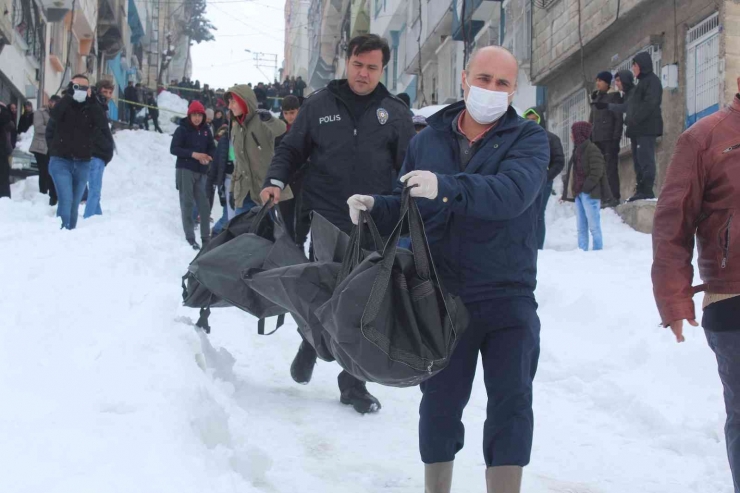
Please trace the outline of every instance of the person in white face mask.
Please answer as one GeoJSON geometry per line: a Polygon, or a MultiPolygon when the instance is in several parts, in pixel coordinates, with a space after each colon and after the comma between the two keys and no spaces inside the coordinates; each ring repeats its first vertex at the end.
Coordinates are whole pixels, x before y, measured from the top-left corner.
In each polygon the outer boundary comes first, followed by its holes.
{"type": "Polygon", "coordinates": [[[53,180],[58,197],[57,214],[61,219],[63,229],[74,229],[77,223],[78,207],[86,187],[93,155],[93,139],[97,134],[112,145],[113,140],[104,110],[91,95],[90,83],[86,75],[75,75],[70,82],[64,95],[51,111],[46,133],[49,150],[49,172],[53,180]]]}
{"type": "Polygon", "coordinates": [[[537,248],[536,228],[539,212],[539,196],[546,179],[550,148],[545,131],[535,122],[520,118],[510,104],[516,89],[518,66],[514,56],[502,47],[487,47],[475,52],[461,77],[465,100],[449,106],[427,119],[428,127],[411,141],[394,195],[386,196],[354,195],[348,199],[351,219],[356,223],[361,210],[368,210],[383,234],[390,232],[400,215],[400,193],[405,183],[419,206],[439,280],[448,291],[461,297],[470,315],[470,324],[461,337],[446,369],[420,385],[423,395],[420,410],[419,438],[421,457],[425,465],[425,493],[450,493],[454,458],[464,443],[463,412],[471,394],[479,353],[482,358],[485,384],[489,402],[483,437],[487,490],[494,493],[519,493],[523,467],[529,463],[533,437],[532,386],[539,355],[539,324],[535,299],[537,248]]]}

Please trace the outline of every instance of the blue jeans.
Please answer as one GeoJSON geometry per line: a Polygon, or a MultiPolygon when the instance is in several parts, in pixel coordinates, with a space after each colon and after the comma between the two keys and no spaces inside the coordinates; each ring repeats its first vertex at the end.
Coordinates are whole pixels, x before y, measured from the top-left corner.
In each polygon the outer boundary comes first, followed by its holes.
{"type": "Polygon", "coordinates": [[[537,225],[537,233],[538,249],[542,250],[544,247],[546,232],[546,225],[545,221],[546,217],[546,209],[553,190],[553,181],[547,181],[542,190],[540,196],[540,208],[537,225]]]}
{"type": "Polygon", "coordinates": [[[245,198],[241,207],[237,207],[234,212],[234,216],[247,212],[253,208],[258,206],[251,198],[249,194],[245,198]]]}
{"type": "Polygon", "coordinates": [[[88,181],[89,192],[84,214],[84,218],[88,218],[94,215],[102,215],[102,210],[100,205],[103,175],[105,168],[104,160],[94,157],[90,160],[90,169],[88,181]]]}
{"type": "Polygon", "coordinates": [[[578,245],[581,250],[585,251],[589,251],[589,231],[593,240],[593,250],[603,250],[603,241],[600,220],[600,211],[601,201],[597,199],[592,199],[587,193],[581,193],[576,197],[575,202],[577,218],[578,240],[578,245]]]}
{"type": "Polygon", "coordinates": [[[705,334],[709,345],[716,355],[719,375],[723,385],[726,414],[725,433],[727,452],[733,479],[735,493],[740,493],[740,331],[732,330],[717,332],[705,330],[705,334]]]}
{"type": "Polygon", "coordinates": [[[224,185],[226,201],[225,205],[223,207],[223,212],[222,216],[214,225],[212,231],[212,236],[219,234],[228,223],[235,215],[235,211],[230,207],[229,202],[230,197],[231,175],[227,175],[225,179],[224,185]]]}
{"type": "Polygon", "coordinates": [[[57,215],[62,221],[62,229],[75,229],[77,222],[79,205],[85,190],[90,170],[91,160],[67,159],[51,156],[49,166],[49,172],[54,182],[58,197],[57,215]]]}
{"type": "Polygon", "coordinates": [[[465,428],[462,422],[463,412],[469,400],[474,382],[479,353],[482,359],[485,386],[488,398],[487,415],[483,431],[483,455],[487,466],[513,465],[524,466],[529,463],[532,445],[534,420],[532,407],[533,381],[537,369],[540,347],[540,322],[536,312],[537,304],[533,298],[520,297],[493,300],[466,305],[470,314],[470,323],[451,356],[448,367],[420,385],[423,395],[420,407],[419,440],[422,461],[427,464],[452,461],[464,445],[465,428]]]}

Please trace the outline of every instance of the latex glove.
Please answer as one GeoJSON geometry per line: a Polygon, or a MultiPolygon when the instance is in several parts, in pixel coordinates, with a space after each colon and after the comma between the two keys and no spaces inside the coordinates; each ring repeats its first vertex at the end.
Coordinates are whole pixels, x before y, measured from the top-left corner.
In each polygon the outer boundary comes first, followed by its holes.
{"type": "Polygon", "coordinates": [[[400,181],[406,183],[407,187],[411,188],[410,193],[411,197],[417,197],[426,198],[432,200],[436,198],[438,194],[438,180],[436,174],[432,172],[423,170],[414,170],[401,177],[400,181]]]}
{"type": "Polygon", "coordinates": [[[350,197],[347,201],[349,208],[351,221],[356,225],[359,223],[360,215],[360,211],[371,211],[374,205],[374,199],[372,196],[362,195],[357,195],[357,194],[350,197]]]}

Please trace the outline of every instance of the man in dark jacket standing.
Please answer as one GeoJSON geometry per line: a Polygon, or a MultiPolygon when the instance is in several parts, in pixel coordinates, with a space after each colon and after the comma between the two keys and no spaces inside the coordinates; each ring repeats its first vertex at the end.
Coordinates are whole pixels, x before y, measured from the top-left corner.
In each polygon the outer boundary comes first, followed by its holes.
{"type": "Polygon", "coordinates": [[[57,216],[62,218],[62,228],[74,229],[77,223],[78,207],[87,183],[92,159],[96,146],[96,139],[105,139],[112,144],[112,138],[104,110],[96,99],[92,97],[87,76],[77,74],[71,81],[64,97],[50,112],[51,119],[47,129],[51,136],[49,172],[53,178],[58,197],[57,216]]]}
{"type": "MultiPolygon", "coordinates": [[[[88,218],[94,215],[102,215],[102,209],[100,204],[102,193],[103,176],[105,168],[112,159],[114,150],[114,143],[110,132],[105,133],[97,129],[94,137],[93,144],[93,149],[88,182],[88,197],[85,206],[84,218],[88,218]]],[[[94,98],[107,117],[109,99],[113,97],[114,85],[108,80],[101,80],[96,85],[96,93],[94,98]]]]}
{"type": "Polygon", "coordinates": [[[653,63],[650,54],[645,51],[637,55],[633,61],[632,72],[639,82],[634,89],[627,104],[626,122],[627,128],[627,135],[631,140],[632,153],[637,181],[636,192],[628,201],[632,201],[655,198],[653,190],[656,172],[656,165],[655,146],[657,137],[663,134],[663,124],[661,107],[663,90],[661,80],[653,71],[653,63]]]}
{"type": "Polygon", "coordinates": [[[0,198],[5,197],[10,198],[10,156],[13,150],[10,144],[10,136],[7,128],[12,120],[12,115],[8,107],[4,103],[0,102],[0,198]]]}
{"type": "Polygon", "coordinates": [[[553,133],[547,130],[544,120],[541,116],[541,110],[537,108],[531,108],[524,112],[524,117],[537,123],[545,130],[547,134],[550,153],[550,157],[547,174],[547,180],[543,188],[540,198],[540,212],[537,227],[537,233],[538,249],[543,250],[546,234],[546,209],[553,190],[553,183],[555,178],[561,173],[565,166],[565,161],[563,148],[559,137],[553,133]]]}
{"type": "Polygon", "coordinates": [[[139,109],[139,106],[132,103],[139,103],[138,95],[138,91],[134,85],[133,81],[129,81],[128,85],[124,91],[124,96],[127,101],[128,114],[129,122],[129,128],[132,129],[136,119],[136,115],[139,109]]]}
{"type": "Polygon", "coordinates": [[[26,101],[23,106],[23,113],[20,118],[18,126],[18,133],[21,134],[25,132],[30,128],[33,127],[33,120],[34,112],[32,102],[26,101]]]}
{"type": "Polygon", "coordinates": [[[200,250],[200,245],[195,241],[194,230],[193,210],[195,205],[201,218],[200,226],[201,238],[204,245],[208,243],[210,236],[210,225],[208,220],[210,216],[209,203],[206,193],[206,186],[208,166],[212,159],[216,149],[214,137],[205,121],[205,109],[199,101],[193,101],[189,106],[187,118],[182,119],[179,126],[173,136],[171,144],[171,154],[177,156],[176,167],[176,186],[179,193],[182,224],[186,239],[193,249],[200,250]]]}
{"type": "MultiPolygon", "coordinates": [[[[353,227],[348,215],[347,199],[354,194],[386,194],[392,191],[394,181],[403,161],[409,141],[415,134],[410,112],[405,104],[392,95],[379,81],[390,58],[390,49],[385,39],[373,34],[356,36],[350,41],[347,51],[347,80],[334,80],[324,89],[316,92],[306,99],[290,131],[285,136],[272,161],[261,196],[264,204],[271,196],[278,203],[282,191],[293,179],[300,168],[310,160],[303,182],[302,195],[302,211],[316,211],[346,233],[353,227]]],[[[338,378],[342,403],[351,405],[360,413],[374,412],[380,409],[380,403],[368,393],[365,384],[343,371],[338,378]]],[[[313,347],[304,340],[291,368],[291,374],[296,382],[305,384],[310,381],[317,354],[313,347]]]]}
{"type": "Polygon", "coordinates": [[[698,326],[693,299],[696,292],[704,290],[702,325],[709,345],[715,354],[722,383],[727,414],[725,427],[726,445],[736,493],[740,492],[740,330],[737,322],[740,314],[740,218],[733,219],[740,207],[740,100],[740,77],[737,78],[738,93],[729,107],[702,119],[681,135],[677,143],[655,213],[653,236],[653,257],[652,276],[655,299],[664,327],[669,327],[679,343],[684,341],[683,329],[685,320],[693,327],[698,326]],[[702,285],[696,288],[691,287],[695,278],[693,263],[695,242],[698,246],[698,264],[702,285]]]}
{"type": "Polygon", "coordinates": [[[610,71],[605,71],[598,74],[596,80],[597,90],[591,94],[592,108],[589,120],[593,127],[591,139],[601,151],[606,163],[606,173],[611,191],[612,199],[605,206],[618,206],[621,198],[619,172],[619,157],[620,145],[623,129],[623,113],[602,109],[595,108],[595,103],[620,104],[624,101],[618,92],[609,92],[613,77],[610,71]]]}
{"type": "MultiPolygon", "coordinates": [[[[411,141],[400,177],[416,196],[438,275],[445,288],[461,297],[470,314],[470,322],[445,370],[421,384],[423,396],[420,408],[419,438],[421,457],[425,465],[425,493],[450,493],[454,457],[464,444],[463,412],[472,391],[479,353],[482,358],[488,402],[483,444],[488,492],[519,493],[523,466],[529,464],[533,437],[532,387],[538,361],[540,324],[534,295],[537,266],[536,226],[539,214],[539,199],[546,177],[550,151],[545,131],[535,122],[520,118],[510,105],[517,86],[518,64],[513,55],[502,47],[485,47],[474,53],[462,76],[465,101],[452,104],[428,119],[429,126],[411,141]]],[[[361,210],[369,210],[382,231],[393,227],[400,216],[400,185],[393,195],[354,195],[348,201],[352,221],[357,221],[361,210]]]]}

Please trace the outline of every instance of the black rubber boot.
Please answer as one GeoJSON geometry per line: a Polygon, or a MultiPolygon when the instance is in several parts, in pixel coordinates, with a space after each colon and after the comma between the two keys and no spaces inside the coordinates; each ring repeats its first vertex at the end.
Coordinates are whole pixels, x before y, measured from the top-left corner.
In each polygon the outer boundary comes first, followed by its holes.
{"type": "Polygon", "coordinates": [[[341,403],[347,405],[352,405],[356,412],[363,414],[378,412],[382,407],[378,399],[371,395],[367,390],[365,382],[357,379],[345,371],[341,372],[338,377],[338,382],[341,393],[340,398],[341,403]]]}
{"type": "Polygon", "coordinates": [[[295,382],[304,385],[308,384],[311,380],[313,371],[317,360],[317,354],[314,348],[309,343],[304,340],[300,346],[298,352],[293,361],[290,368],[291,376],[295,382]]]}

